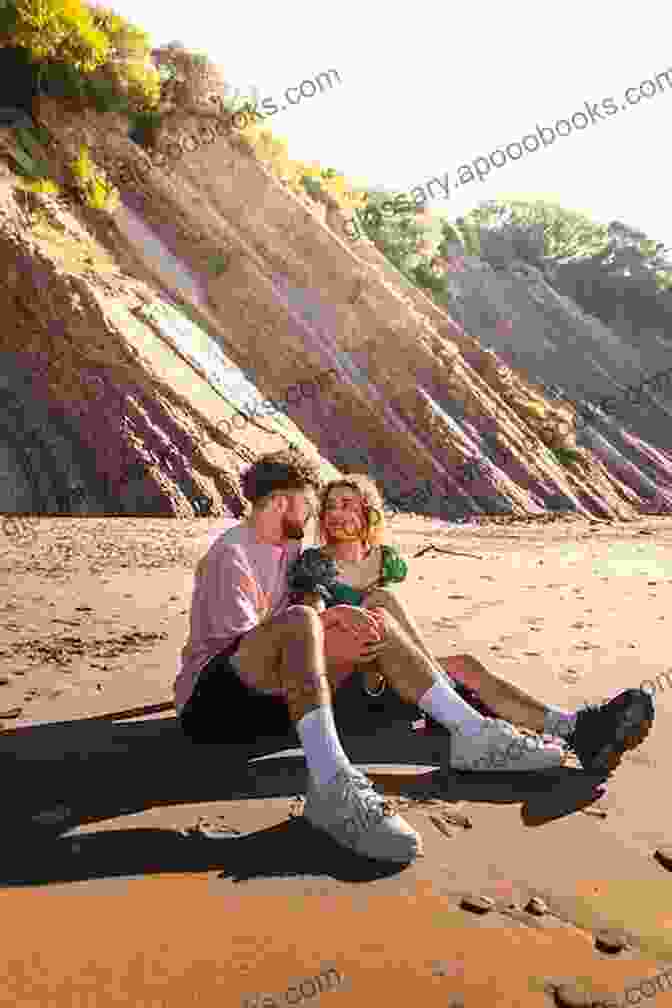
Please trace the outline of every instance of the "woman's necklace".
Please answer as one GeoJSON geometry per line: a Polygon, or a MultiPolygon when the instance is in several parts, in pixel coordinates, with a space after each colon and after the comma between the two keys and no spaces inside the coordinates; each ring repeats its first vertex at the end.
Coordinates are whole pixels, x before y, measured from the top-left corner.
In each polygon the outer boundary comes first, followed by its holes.
{"type": "Polygon", "coordinates": [[[378,564],[373,562],[376,556],[376,547],[370,547],[365,557],[358,561],[350,561],[333,558],[340,570],[342,579],[353,589],[361,591],[367,591],[378,583],[379,575],[378,564]]]}

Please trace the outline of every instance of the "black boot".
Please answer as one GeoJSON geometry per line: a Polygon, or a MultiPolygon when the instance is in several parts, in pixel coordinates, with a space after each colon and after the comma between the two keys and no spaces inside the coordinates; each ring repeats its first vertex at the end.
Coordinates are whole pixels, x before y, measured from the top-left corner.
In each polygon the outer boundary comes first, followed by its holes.
{"type": "Polygon", "coordinates": [[[629,689],[602,705],[588,705],[578,712],[574,730],[566,739],[567,746],[574,751],[586,770],[611,772],[617,766],[623,753],[640,745],[648,737],[655,715],[651,694],[641,689],[629,689]]]}

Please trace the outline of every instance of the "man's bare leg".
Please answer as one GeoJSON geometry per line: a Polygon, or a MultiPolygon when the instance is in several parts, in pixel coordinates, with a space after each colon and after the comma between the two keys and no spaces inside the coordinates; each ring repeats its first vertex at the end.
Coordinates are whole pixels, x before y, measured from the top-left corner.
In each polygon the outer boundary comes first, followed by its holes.
{"type": "Polygon", "coordinates": [[[310,779],[303,815],[312,825],[325,831],[343,846],[369,857],[407,863],[422,853],[422,838],[394,810],[389,802],[376,792],[370,781],[353,767],[343,749],[334,722],[325,652],[323,624],[314,609],[304,606],[292,606],[284,613],[257,627],[243,638],[235,658],[243,681],[258,689],[283,690],[291,717],[303,746],[310,779]]]}
{"type": "Polygon", "coordinates": [[[331,691],[329,686],[324,645],[324,628],[318,615],[312,608],[304,606],[292,606],[284,613],[259,625],[243,637],[235,656],[235,663],[245,684],[260,691],[284,693],[292,722],[297,723],[305,714],[322,706],[331,704],[331,691]]]}

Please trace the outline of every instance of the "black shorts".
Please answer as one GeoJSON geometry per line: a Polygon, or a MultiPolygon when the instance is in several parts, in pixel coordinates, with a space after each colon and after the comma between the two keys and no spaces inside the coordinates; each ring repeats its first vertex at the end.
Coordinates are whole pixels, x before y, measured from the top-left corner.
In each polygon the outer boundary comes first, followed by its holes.
{"type": "Polygon", "coordinates": [[[301,745],[284,699],[266,694],[244,685],[229,659],[238,647],[239,640],[232,647],[212,658],[200,673],[193,693],[178,718],[182,731],[195,743],[212,743],[252,744],[263,738],[287,738],[288,744],[295,748],[301,745]]]}

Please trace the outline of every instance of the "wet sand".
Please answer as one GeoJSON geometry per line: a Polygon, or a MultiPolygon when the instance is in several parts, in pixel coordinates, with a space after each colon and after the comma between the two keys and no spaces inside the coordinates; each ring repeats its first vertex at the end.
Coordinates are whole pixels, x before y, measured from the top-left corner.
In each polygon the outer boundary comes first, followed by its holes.
{"type": "MultiPolygon", "coordinates": [[[[179,652],[186,637],[195,563],[225,523],[220,520],[40,518],[18,538],[4,537],[0,573],[0,741],[6,782],[3,889],[4,928],[0,1005],[127,1005],[293,1005],[333,995],[335,1004],[403,1003],[417,996],[427,1005],[553,1005],[553,986],[590,977],[594,1000],[621,1005],[651,998],[646,981],[672,962],[672,874],[654,857],[657,848],[672,846],[665,719],[672,714],[672,671],[666,683],[672,588],[672,519],[650,518],[626,525],[572,521],[457,528],[418,517],[398,517],[391,522],[392,538],[408,558],[430,543],[471,557],[429,551],[412,562],[404,593],[436,656],[467,652],[548,702],[572,708],[655,678],[657,721],[647,742],[624,757],[604,796],[595,800],[593,779],[574,764],[548,774],[435,774],[437,739],[419,737],[403,723],[373,727],[368,737],[343,736],[346,749],[385,792],[398,798],[402,813],[423,835],[426,855],[408,868],[372,864],[340,850],[301,821],[296,798],[306,791],[302,754],[270,739],[251,753],[233,747],[193,745],[183,738],[171,712],[101,722],[96,715],[170,702],[179,652]],[[615,954],[596,949],[596,933],[605,928],[624,930],[630,946],[615,954]],[[492,897],[495,908],[480,915],[459,905],[467,893],[492,897]],[[208,840],[192,831],[202,817],[226,830],[228,839],[208,840]],[[541,916],[523,909],[534,895],[548,908],[541,916]]],[[[672,981],[657,987],[656,1004],[672,1003],[672,981]]]]}

